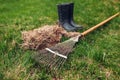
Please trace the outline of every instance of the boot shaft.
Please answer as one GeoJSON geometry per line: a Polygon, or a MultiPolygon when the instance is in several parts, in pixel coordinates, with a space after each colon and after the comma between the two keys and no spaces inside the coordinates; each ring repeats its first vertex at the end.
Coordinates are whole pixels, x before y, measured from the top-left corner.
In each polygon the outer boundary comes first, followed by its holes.
{"type": "Polygon", "coordinates": [[[74,20],[73,19],[74,7],[74,3],[70,3],[69,10],[69,16],[70,20],[74,20]]]}
{"type": "Polygon", "coordinates": [[[58,11],[59,21],[62,22],[69,22],[69,14],[70,14],[69,10],[70,4],[68,3],[64,3],[66,4],[61,4],[57,5],[58,11]]]}
{"type": "Polygon", "coordinates": [[[74,3],[66,3],[62,4],[58,4],[57,6],[58,10],[59,24],[63,26],[61,27],[63,27],[68,31],[74,31],[78,29],[80,27],[74,23],[73,18],[73,17],[74,3]]]}

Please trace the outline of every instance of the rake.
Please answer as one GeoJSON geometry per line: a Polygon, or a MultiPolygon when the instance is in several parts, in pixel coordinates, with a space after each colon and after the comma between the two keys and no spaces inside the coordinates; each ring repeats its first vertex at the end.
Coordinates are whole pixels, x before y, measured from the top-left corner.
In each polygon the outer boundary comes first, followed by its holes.
{"type": "Polygon", "coordinates": [[[73,37],[61,43],[59,43],[54,46],[40,50],[33,56],[33,59],[39,63],[44,65],[51,70],[52,68],[52,70],[56,70],[61,67],[66,60],[68,55],[68,54],[72,52],[75,45],[79,40],[80,39],[89,33],[93,31],[99,27],[106,23],[114,18],[119,15],[119,12],[117,13],[105,20],[101,22],[95,26],[94,26],[87,30],[75,37],[73,37]]]}

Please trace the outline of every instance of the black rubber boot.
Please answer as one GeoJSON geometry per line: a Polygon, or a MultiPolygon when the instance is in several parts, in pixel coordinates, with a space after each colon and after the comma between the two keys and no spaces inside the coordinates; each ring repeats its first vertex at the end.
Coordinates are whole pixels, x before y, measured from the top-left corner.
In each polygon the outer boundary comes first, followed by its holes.
{"type": "Polygon", "coordinates": [[[69,18],[70,16],[69,17],[70,12],[69,14],[70,9],[68,8],[70,8],[70,4],[68,3],[64,4],[59,4],[57,5],[58,9],[58,11],[59,23],[65,30],[70,31],[76,31],[76,28],[71,25],[70,22],[69,18]]]}
{"type": "Polygon", "coordinates": [[[78,29],[76,30],[84,28],[80,25],[75,24],[74,21],[73,15],[74,9],[74,3],[70,3],[69,10],[70,10],[69,13],[70,11],[69,16],[70,24],[74,27],[78,29]]]}

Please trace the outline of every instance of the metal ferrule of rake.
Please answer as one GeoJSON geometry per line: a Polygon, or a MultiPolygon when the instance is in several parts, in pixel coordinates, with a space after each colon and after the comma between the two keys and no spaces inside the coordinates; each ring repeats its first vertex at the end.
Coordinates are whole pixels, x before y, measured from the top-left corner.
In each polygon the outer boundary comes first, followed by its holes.
{"type": "Polygon", "coordinates": [[[54,46],[40,50],[35,54],[33,58],[36,59],[34,60],[40,63],[45,64],[47,67],[48,68],[56,70],[56,69],[60,68],[61,65],[65,62],[67,58],[69,53],[72,52],[73,48],[77,42],[78,42],[81,37],[85,36],[89,33],[93,31],[101,26],[114,18],[120,14],[119,12],[117,13],[105,20],[96,25],[85,31],[79,35],[75,37],[73,37],[61,43],[59,43],[54,46]]]}

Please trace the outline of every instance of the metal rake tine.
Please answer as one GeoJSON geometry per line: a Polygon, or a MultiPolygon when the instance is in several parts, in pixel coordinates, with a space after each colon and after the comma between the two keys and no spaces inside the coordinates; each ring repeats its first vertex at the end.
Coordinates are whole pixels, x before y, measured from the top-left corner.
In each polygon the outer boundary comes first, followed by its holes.
{"type": "Polygon", "coordinates": [[[51,55],[47,55],[46,60],[45,58],[46,66],[52,65],[49,63],[53,63],[51,61],[55,62],[53,61],[57,59],[58,58],[54,58],[54,54],[49,53],[47,53],[51,55]]]}
{"type": "Polygon", "coordinates": [[[55,55],[52,54],[50,55],[49,56],[46,60],[46,66],[48,66],[51,61],[54,57],[53,56],[55,55]]]}
{"type": "MultiPolygon", "coordinates": [[[[59,61],[61,65],[62,63],[62,61],[66,58],[61,57],[57,57],[59,58],[54,62],[54,61],[51,63],[53,68],[54,68],[54,71],[57,67],[58,65],[59,67],[59,61]]],[[[63,54],[62,53],[62,55],[63,55],[63,54]]]]}
{"type": "Polygon", "coordinates": [[[47,55],[43,58],[42,59],[45,63],[43,64],[48,65],[49,62],[51,57],[53,56],[51,55],[47,55]]]}
{"type": "Polygon", "coordinates": [[[59,62],[61,62],[62,58],[60,58],[54,65],[54,70],[57,70],[56,66],[57,67],[59,62]]]}
{"type": "MultiPolygon", "coordinates": [[[[56,56],[54,59],[50,60],[53,62],[49,62],[48,68],[49,67],[53,66],[59,59],[60,56],[61,57],[67,57],[63,55],[58,53],[58,52],[55,51],[58,49],[52,48],[46,48],[45,50],[49,51],[51,54],[55,54],[52,56],[57,55],[56,56]],[[56,58],[58,55],[59,57],[57,58],[56,58]]],[[[54,57],[52,57],[52,58],[53,58],[54,57]]]]}
{"type": "Polygon", "coordinates": [[[55,71],[58,65],[60,61],[60,64],[63,60],[64,59],[66,58],[59,57],[59,59],[55,62],[53,66],[54,66],[54,69],[55,71]]]}
{"type": "Polygon", "coordinates": [[[37,54],[42,54],[37,57],[38,58],[40,59],[38,60],[40,63],[44,63],[43,62],[48,55],[43,53],[39,53],[37,54]]]}
{"type": "Polygon", "coordinates": [[[64,58],[61,58],[54,66],[54,70],[57,70],[63,62],[64,60],[64,58]]]}
{"type": "MultiPolygon", "coordinates": [[[[62,63],[58,63],[58,65],[54,66],[57,68],[55,69],[60,68],[60,66],[61,66],[65,63],[66,59],[62,58],[60,62],[62,63]]],[[[67,53],[66,55],[67,57],[69,53],[67,53]]]]}
{"type": "Polygon", "coordinates": [[[52,68],[53,64],[57,63],[56,62],[59,58],[57,55],[52,61],[51,63],[50,61],[50,65],[49,63],[48,68],[52,68]]]}
{"type": "Polygon", "coordinates": [[[47,63],[48,65],[47,66],[48,66],[52,63],[51,61],[53,61],[57,58],[54,57],[56,55],[52,53],[51,53],[52,50],[51,49],[47,48],[45,50],[47,50],[49,53],[50,56],[48,59],[47,63]],[[49,50],[51,50],[50,52],[49,50]],[[49,50],[48,50],[49,49],[49,50]]]}
{"type": "Polygon", "coordinates": [[[66,59],[64,59],[60,65],[57,67],[60,68],[60,66],[64,66],[63,65],[66,61],[66,59]]]}
{"type": "MultiPolygon", "coordinates": [[[[52,66],[54,69],[54,65],[55,67],[60,61],[61,63],[62,58],[65,58],[61,56],[55,55],[59,57],[58,58],[51,62],[50,67],[52,66]]],[[[61,53],[61,55],[62,55],[62,54],[61,53]]]]}
{"type": "Polygon", "coordinates": [[[50,65],[53,65],[54,62],[55,64],[55,61],[59,58],[55,58],[52,60],[51,61],[48,66],[48,68],[52,66],[50,65]]]}

